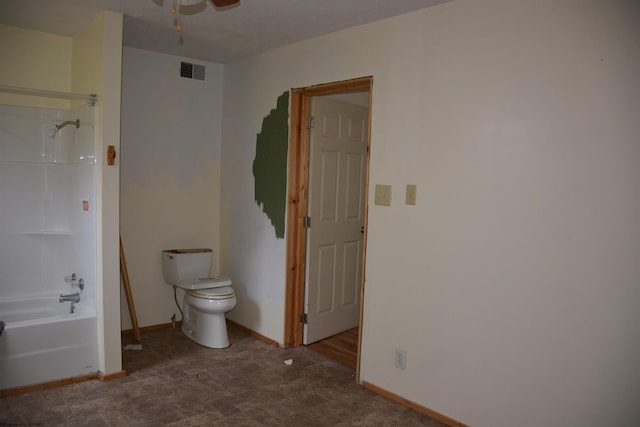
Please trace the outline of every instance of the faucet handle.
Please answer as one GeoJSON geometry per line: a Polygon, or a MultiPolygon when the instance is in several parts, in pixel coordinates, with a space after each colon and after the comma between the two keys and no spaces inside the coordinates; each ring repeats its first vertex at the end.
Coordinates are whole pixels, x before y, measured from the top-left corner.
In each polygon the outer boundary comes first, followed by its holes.
{"type": "Polygon", "coordinates": [[[77,278],[76,273],[73,273],[69,276],[65,276],[65,279],[64,279],[66,283],[71,283],[75,282],[77,278]]]}
{"type": "Polygon", "coordinates": [[[85,285],[84,282],[83,278],[80,278],[77,283],[74,283],[73,286],[78,286],[80,290],[84,290],[85,285]]]}

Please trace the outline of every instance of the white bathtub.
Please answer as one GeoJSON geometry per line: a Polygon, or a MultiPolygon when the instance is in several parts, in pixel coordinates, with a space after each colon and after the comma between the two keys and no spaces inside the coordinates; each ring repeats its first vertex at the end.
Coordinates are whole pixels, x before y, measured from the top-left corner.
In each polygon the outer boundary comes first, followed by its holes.
{"type": "Polygon", "coordinates": [[[71,302],[60,303],[58,294],[44,296],[0,299],[0,321],[5,322],[5,329],[0,338],[0,389],[5,389],[54,381],[98,372],[97,331],[97,323],[95,310],[87,300],[75,304],[74,313],[70,313],[71,302]]]}

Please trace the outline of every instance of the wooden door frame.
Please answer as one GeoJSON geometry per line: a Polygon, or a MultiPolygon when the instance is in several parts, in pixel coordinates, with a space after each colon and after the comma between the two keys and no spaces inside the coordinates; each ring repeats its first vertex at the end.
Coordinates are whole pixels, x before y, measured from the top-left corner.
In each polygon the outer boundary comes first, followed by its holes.
{"type": "Polygon", "coordinates": [[[309,159],[309,130],[306,126],[306,118],[311,114],[311,96],[356,92],[368,90],[370,95],[365,174],[364,227],[360,289],[360,308],[358,332],[358,356],[356,374],[356,379],[359,380],[360,358],[360,345],[362,329],[363,312],[368,212],[369,164],[371,117],[371,95],[373,80],[372,76],[355,79],[301,88],[291,90],[290,133],[289,141],[287,218],[286,233],[286,269],[284,347],[303,345],[303,327],[300,321],[300,316],[304,311],[304,303],[306,260],[306,232],[303,226],[303,218],[307,215],[309,159]]]}

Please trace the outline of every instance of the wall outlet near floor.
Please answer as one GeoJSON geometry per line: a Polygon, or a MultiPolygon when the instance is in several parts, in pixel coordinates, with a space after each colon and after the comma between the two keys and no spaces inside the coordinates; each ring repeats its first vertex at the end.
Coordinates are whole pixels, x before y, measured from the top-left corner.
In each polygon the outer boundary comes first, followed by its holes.
{"type": "Polygon", "coordinates": [[[396,348],[395,355],[394,363],[395,367],[404,370],[406,369],[407,351],[402,349],[396,348]]]}

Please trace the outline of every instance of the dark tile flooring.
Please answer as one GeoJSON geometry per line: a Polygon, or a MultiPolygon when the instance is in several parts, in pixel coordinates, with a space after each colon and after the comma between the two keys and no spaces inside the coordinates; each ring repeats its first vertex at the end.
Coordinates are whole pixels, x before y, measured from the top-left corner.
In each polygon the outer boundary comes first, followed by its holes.
{"type": "MultiPolygon", "coordinates": [[[[182,335],[177,328],[142,333],[143,350],[123,352],[123,365],[128,375],[123,378],[107,382],[96,380],[67,385],[0,399],[0,425],[41,426],[303,426],[443,426],[443,424],[367,390],[356,383],[353,371],[304,348],[282,349],[263,343],[245,332],[229,327],[231,346],[223,350],[210,349],[197,345],[182,335]],[[294,362],[290,367],[283,362],[290,357],[294,362]]],[[[123,345],[132,340],[125,338],[123,345]]]]}

